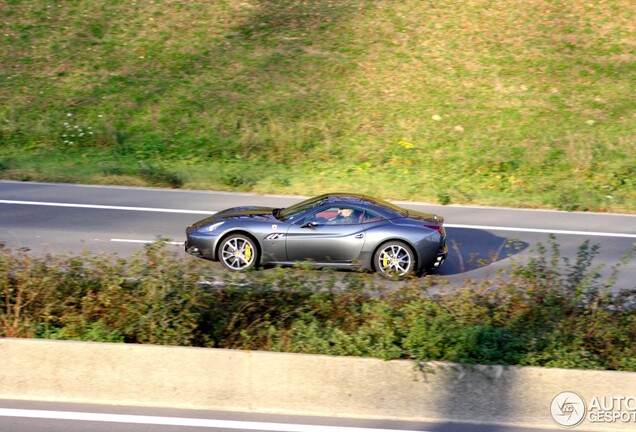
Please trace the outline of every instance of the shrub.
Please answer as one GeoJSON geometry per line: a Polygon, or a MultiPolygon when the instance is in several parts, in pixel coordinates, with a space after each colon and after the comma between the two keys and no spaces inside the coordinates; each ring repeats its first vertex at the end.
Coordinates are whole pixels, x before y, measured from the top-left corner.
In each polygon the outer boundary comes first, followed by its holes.
{"type": "Polygon", "coordinates": [[[636,290],[609,294],[612,278],[602,279],[592,260],[599,250],[585,241],[573,263],[562,257],[553,237],[547,247],[540,244],[536,256],[524,264],[514,263],[509,271],[482,282],[466,282],[465,286],[434,295],[429,290],[436,279],[413,279],[389,285],[372,275],[349,272],[314,271],[305,267],[271,269],[243,274],[227,273],[201,260],[180,257],[169,251],[161,239],[127,260],[111,255],[52,256],[34,257],[23,251],[0,247],[0,337],[30,337],[265,350],[335,355],[371,356],[386,359],[438,360],[472,364],[511,364],[555,367],[636,371],[636,290]]]}

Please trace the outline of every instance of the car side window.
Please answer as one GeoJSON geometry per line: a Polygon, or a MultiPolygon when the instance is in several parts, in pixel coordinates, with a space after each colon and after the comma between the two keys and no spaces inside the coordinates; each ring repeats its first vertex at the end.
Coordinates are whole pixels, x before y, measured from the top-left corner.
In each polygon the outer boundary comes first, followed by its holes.
{"type": "Polygon", "coordinates": [[[363,223],[370,223],[384,220],[385,218],[383,217],[379,214],[369,210],[365,210],[363,214],[360,218],[360,222],[363,223]]]}
{"type": "Polygon", "coordinates": [[[323,208],[316,212],[308,215],[294,222],[301,225],[305,223],[315,222],[321,225],[344,225],[368,223],[385,220],[383,216],[376,212],[365,209],[347,206],[332,206],[323,208]]]}
{"type": "Polygon", "coordinates": [[[333,207],[325,211],[319,212],[319,215],[326,219],[326,224],[331,225],[343,225],[360,224],[360,217],[363,213],[362,211],[352,207],[346,206],[341,206],[339,207],[333,207]]]}
{"type": "Polygon", "coordinates": [[[314,215],[316,222],[323,224],[325,224],[330,220],[334,218],[338,215],[338,209],[337,207],[334,207],[330,208],[324,209],[318,212],[314,215]]]}
{"type": "Polygon", "coordinates": [[[314,211],[306,213],[303,217],[293,220],[294,225],[301,225],[314,222],[323,225],[327,223],[329,219],[333,218],[337,215],[337,211],[330,209],[323,209],[315,213],[314,211]]]}

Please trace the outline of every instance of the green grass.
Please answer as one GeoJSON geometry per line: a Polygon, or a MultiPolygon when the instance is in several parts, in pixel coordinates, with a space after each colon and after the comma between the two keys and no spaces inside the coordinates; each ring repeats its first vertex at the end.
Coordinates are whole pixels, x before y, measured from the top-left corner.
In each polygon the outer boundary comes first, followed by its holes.
{"type": "Polygon", "coordinates": [[[303,194],[346,189],[390,199],[621,212],[636,212],[636,148],[634,43],[636,4],[628,0],[554,1],[491,0],[462,2],[342,0],[222,0],[195,2],[7,0],[0,7],[0,178],[47,181],[125,184],[303,194]]]}

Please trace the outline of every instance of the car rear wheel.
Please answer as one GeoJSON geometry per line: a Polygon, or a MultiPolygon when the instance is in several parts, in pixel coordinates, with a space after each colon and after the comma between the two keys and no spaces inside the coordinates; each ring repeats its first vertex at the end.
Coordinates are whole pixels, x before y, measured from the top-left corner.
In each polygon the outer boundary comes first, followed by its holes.
{"type": "Polygon", "coordinates": [[[405,277],[414,273],[415,262],[415,258],[411,248],[403,242],[399,241],[390,241],[380,246],[374,255],[374,263],[376,271],[382,276],[389,279],[399,279],[405,277]]]}
{"type": "Polygon", "coordinates": [[[259,258],[258,251],[254,241],[250,238],[244,235],[239,234],[235,234],[229,236],[222,241],[220,252],[220,261],[222,265],[230,270],[237,271],[244,271],[252,268],[256,266],[259,258]]]}

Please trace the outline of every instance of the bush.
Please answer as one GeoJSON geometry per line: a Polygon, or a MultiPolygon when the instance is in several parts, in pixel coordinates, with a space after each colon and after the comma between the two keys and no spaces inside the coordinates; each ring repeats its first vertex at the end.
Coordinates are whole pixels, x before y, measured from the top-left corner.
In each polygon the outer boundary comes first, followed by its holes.
{"type": "Polygon", "coordinates": [[[30,257],[26,252],[0,248],[0,336],[159,344],[375,357],[386,359],[440,360],[471,364],[497,364],[636,371],[636,290],[609,295],[612,278],[602,279],[592,262],[599,249],[584,242],[574,263],[562,258],[557,244],[551,239],[549,247],[540,246],[536,257],[491,280],[472,282],[439,296],[428,292],[434,278],[414,279],[388,285],[372,275],[348,272],[315,271],[302,267],[229,274],[201,260],[183,258],[168,251],[160,240],[128,260],[106,255],[30,257]]]}

